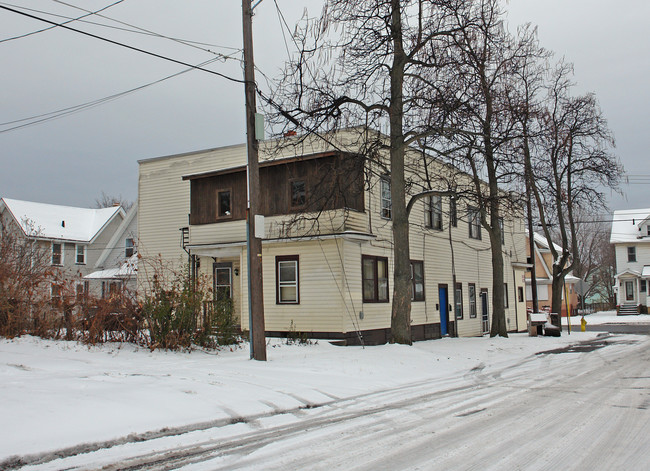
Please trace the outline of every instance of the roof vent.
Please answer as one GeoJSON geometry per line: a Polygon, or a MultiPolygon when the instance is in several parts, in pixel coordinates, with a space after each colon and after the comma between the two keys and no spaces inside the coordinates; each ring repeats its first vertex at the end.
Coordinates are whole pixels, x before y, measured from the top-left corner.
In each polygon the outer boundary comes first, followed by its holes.
{"type": "Polygon", "coordinates": [[[61,227],[65,228],[65,220],[62,220],[61,223],[61,227]]]}

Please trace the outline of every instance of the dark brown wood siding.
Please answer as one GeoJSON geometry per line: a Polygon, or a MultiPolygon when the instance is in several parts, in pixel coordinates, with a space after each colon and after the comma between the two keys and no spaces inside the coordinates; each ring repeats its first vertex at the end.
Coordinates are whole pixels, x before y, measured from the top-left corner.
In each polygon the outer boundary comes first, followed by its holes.
{"type": "MultiPolygon", "coordinates": [[[[301,160],[297,159],[285,162],[262,163],[260,170],[261,197],[260,208],[263,215],[267,216],[347,208],[364,211],[363,173],[363,160],[355,156],[330,155],[312,159],[301,160]],[[291,207],[291,182],[304,181],[306,190],[306,203],[298,207],[291,207]]],[[[246,219],[246,171],[237,171],[232,173],[195,178],[191,178],[191,204],[190,224],[195,225],[246,219]],[[232,216],[227,218],[218,218],[217,213],[217,192],[231,190],[232,206],[232,216]]]]}

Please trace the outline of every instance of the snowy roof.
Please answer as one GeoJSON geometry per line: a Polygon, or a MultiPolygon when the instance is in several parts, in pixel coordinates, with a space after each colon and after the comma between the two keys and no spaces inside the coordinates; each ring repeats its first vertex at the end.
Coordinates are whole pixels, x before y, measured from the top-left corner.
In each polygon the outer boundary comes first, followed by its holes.
{"type": "Polygon", "coordinates": [[[119,213],[124,217],[124,211],[120,206],[116,207],[97,209],[73,207],[1,198],[0,202],[7,208],[26,235],[46,239],[57,239],[84,242],[91,242],[107,223],[119,213]]]}
{"type": "Polygon", "coordinates": [[[650,208],[644,209],[618,210],[613,212],[612,228],[611,232],[610,243],[646,242],[650,242],[650,238],[647,231],[643,230],[643,224],[650,215],[650,208]]]}
{"type": "Polygon", "coordinates": [[[121,279],[134,277],[137,273],[138,255],[135,254],[124,262],[120,267],[96,271],[89,274],[84,277],[86,279],[121,279]]]}
{"type": "MultiPolygon", "coordinates": [[[[549,250],[549,246],[547,240],[545,236],[536,232],[533,232],[534,240],[538,248],[542,249],[549,250]]],[[[562,252],[562,247],[554,243],[553,245],[558,252],[562,252]]],[[[528,232],[526,229],[526,234],[528,234],[528,232]]]]}

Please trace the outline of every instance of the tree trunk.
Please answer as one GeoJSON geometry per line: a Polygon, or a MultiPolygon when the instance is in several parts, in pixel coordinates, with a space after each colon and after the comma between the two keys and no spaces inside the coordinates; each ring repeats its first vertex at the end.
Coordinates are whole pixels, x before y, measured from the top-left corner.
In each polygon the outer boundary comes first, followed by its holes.
{"type": "Polygon", "coordinates": [[[408,215],[406,207],[404,164],[405,147],[403,129],[403,85],[406,56],[403,49],[401,12],[399,0],[391,0],[392,11],[391,17],[394,51],[392,68],[390,72],[391,86],[391,100],[389,109],[390,131],[391,189],[392,211],[393,250],[394,258],[394,276],[391,321],[391,330],[392,342],[403,344],[411,344],[411,283],[408,215]]]}
{"type": "Polygon", "coordinates": [[[562,296],[564,281],[564,276],[561,272],[562,270],[555,264],[553,266],[552,285],[551,312],[558,314],[558,326],[561,330],[562,326],[562,296]]]}
{"type": "Polygon", "coordinates": [[[490,337],[499,336],[508,337],[506,321],[504,296],[505,292],[504,286],[504,267],[501,238],[501,231],[498,219],[498,208],[493,208],[491,219],[491,230],[489,230],[493,271],[492,277],[493,283],[492,290],[493,306],[492,323],[490,333],[490,337]]]}

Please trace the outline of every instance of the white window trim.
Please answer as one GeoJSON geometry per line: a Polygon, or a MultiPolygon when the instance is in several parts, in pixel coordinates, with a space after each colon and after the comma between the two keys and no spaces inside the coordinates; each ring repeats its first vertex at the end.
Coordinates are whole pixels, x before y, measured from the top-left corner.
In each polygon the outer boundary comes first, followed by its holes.
{"type": "Polygon", "coordinates": [[[56,242],[52,241],[51,244],[51,252],[50,250],[51,256],[50,260],[52,266],[64,266],[65,260],[65,243],[63,242],[56,242]],[[54,245],[60,245],[61,249],[60,259],[60,263],[56,264],[54,262],[54,245]]]}
{"type": "Polygon", "coordinates": [[[380,214],[383,219],[392,220],[392,206],[391,183],[387,176],[382,176],[380,179],[380,214]],[[384,198],[384,190],[386,186],[388,190],[388,198],[384,198]],[[389,214],[387,215],[385,214],[385,210],[389,214]]]}
{"type": "Polygon", "coordinates": [[[276,259],[277,281],[277,304],[300,304],[299,279],[299,259],[296,255],[296,258],[284,259],[276,259]],[[294,266],[295,274],[295,280],[285,281],[281,280],[281,266],[284,264],[290,264],[294,266]],[[295,300],[286,300],[282,299],[282,287],[295,287],[296,293],[295,300]]]}
{"type": "Polygon", "coordinates": [[[83,244],[75,244],[75,253],[74,258],[76,266],[77,265],[86,265],[87,263],[87,245],[83,244]],[[83,262],[79,262],[77,256],[78,258],[78,249],[80,246],[83,247],[83,262]]]}
{"type": "Polygon", "coordinates": [[[468,216],[469,234],[469,238],[476,240],[482,240],[481,229],[481,222],[480,209],[468,207],[467,212],[468,216]],[[475,227],[476,233],[473,235],[472,227],[475,227]]]}
{"type": "Polygon", "coordinates": [[[428,228],[441,231],[443,230],[442,211],[442,198],[438,195],[431,195],[428,200],[427,217],[428,218],[427,225],[428,228]],[[434,223],[434,214],[436,215],[438,220],[437,223],[434,223]]]}

